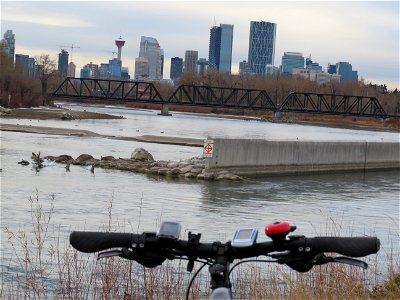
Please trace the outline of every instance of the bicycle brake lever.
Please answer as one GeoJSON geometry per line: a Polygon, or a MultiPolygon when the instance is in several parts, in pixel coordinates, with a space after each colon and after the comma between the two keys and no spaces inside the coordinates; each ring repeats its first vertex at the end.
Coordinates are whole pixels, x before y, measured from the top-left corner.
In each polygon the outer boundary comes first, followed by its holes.
{"type": "Polygon", "coordinates": [[[124,253],[120,250],[110,250],[112,251],[108,251],[100,252],[98,255],[97,260],[99,260],[103,258],[114,257],[112,256],[124,257],[124,253]]]}
{"type": "Polygon", "coordinates": [[[337,257],[333,258],[334,263],[335,262],[342,263],[346,264],[360,267],[364,269],[366,269],[368,268],[368,264],[366,262],[359,260],[347,257],[341,256],[342,257],[337,257]]]}

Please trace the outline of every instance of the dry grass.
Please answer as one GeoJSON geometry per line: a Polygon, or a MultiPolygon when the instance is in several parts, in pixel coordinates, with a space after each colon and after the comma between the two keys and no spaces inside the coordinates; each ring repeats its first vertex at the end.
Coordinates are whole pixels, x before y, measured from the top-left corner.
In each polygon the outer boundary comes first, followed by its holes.
{"type": "MultiPolygon", "coordinates": [[[[122,299],[126,300],[137,299],[184,299],[186,290],[191,274],[187,273],[185,261],[166,262],[160,267],[147,269],[134,262],[117,258],[97,261],[96,256],[80,253],[59,237],[59,230],[52,226],[53,204],[54,196],[50,197],[49,205],[46,209],[41,205],[38,191],[35,197],[30,198],[32,222],[26,231],[13,232],[6,228],[4,229],[13,252],[9,265],[10,269],[2,273],[2,284],[0,292],[0,299],[122,299]]],[[[254,263],[236,268],[231,275],[235,299],[379,299],[400,299],[400,271],[398,258],[389,254],[387,272],[383,275],[377,271],[378,261],[373,261],[369,271],[341,264],[332,264],[315,267],[312,271],[305,273],[297,273],[284,266],[261,263],[254,263]]],[[[194,282],[190,295],[190,299],[205,299],[209,294],[209,277],[205,269],[194,282]]],[[[112,202],[111,200],[108,212],[109,221],[103,230],[111,230],[112,202]]]]}

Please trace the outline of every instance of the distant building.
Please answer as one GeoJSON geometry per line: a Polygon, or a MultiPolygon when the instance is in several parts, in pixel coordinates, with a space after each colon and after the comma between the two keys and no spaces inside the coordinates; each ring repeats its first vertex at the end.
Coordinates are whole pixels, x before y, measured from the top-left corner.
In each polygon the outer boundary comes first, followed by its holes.
{"type": "Polygon", "coordinates": [[[134,75],[135,80],[142,80],[146,81],[149,80],[149,62],[147,58],[141,57],[139,57],[135,59],[135,77],[134,75]]]}
{"type": "Polygon", "coordinates": [[[260,75],[264,75],[266,71],[266,65],[274,65],[275,48],[276,30],[277,25],[273,23],[261,21],[251,21],[250,26],[249,44],[248,59],[249,67],[252,73],[260,75]]]}
{"type": "Polygon", "coordinates": [[[181,77],[183,70],[183,59],[178,57],[173,57],[175,58],[171,58],[170,73],[170,79],[174,81],[175,81],[181,77]]]}
{"type": "Polygon", "coordinates": [[[219,70],[221,72],[231,73],[232,54],[233,36],[233,25],[224,24],[220,24],[220,26],[216,26],[212,27],[210,31],[209,50],[209,67],[213,69],[219,70]]]}
{"type": "Polygon", "coordinates": [[[15,57],[15,67],[21,72],[24,77],[28,77],[29,69],[29,57],[28,55],[20,54],[16,54],[15,57]]]}
{"type": "Polygon", "coordinates": [[[309,58],[306,58],[306,69],[308,69],[322,71],[322,66],[320,66],[317,62],[313,62],[311,59],[311,55],[309,58]]]}
{"type": "Polygon", "coordinates": [[[267,64],[265,68],[265,75],[273,75],[278,73],[279,72],[279,68],[269,64],[267,64]]]}
{"type": "Polygon", "coordinates": [[[155,38],[142,36],[141,38],[140,47],[139,57],[146,58],[148,61],[148,80],[159,80],[162,78],[161,67],[162,62],[161,55],[161,51],[160,46],[158,42],[155,38]]]}
{"type": "Polygon", "coordinates": [[[7,41],[5,39],[1,39],[0,42],[0,52],[8,57],[9,55],[9,47],[7,41]]]}
{"type": "Polygon", "coordinates": [[[358,72],[354,70],[352,70],[352,65],[348,62],[338,62],[336,65],[336,74],[337,74],[341,75],[341,79],[340,82],[357,81],[358,79],[358,72]]]}
{"type": "Polygon", "coordinates": [[[197,65],[196,69],[198,74],[204,74],[204,72],[208,69],[209,63],[205,58],[201,58],[197,61],[196,65],[197,65]]]}
{"type": "Polygon", "coordinates": [[[285,75],[292,75],[292,70],[295,68],[304,68],[304,58],[302,54],[303,53],[295,52],[284,52],[284,54],[282,57],[282,73],[285,75]]]}
{"type": "Polygon", "coordinates": [[[109,60],[109,66],[110,78],[113,79],[120,79],[121,77],[121,61],[117,58],[113,58],[115,59],[109,60]]]}
{"type": "Polygon", "coordinates": [[[91,78],[91,69],[86,65],[81,69],[80,74],[80,78],[91,78]]]}
{"type": "Polygon", "coordinates": [[[128,67],[122,67],[121,70],[121,79],[124,80],[129,80],[130,78],[129,71],[128,67]]]}
{"type": "Polygon", "coordinates": [[[196,72],[196,66],[198,59],[198,51],[192,50],[186,50],[185,53],[184,68],[184,72],[196,72]]]}
{"type": "Polygon", "coordinates": [[[244,60],[245,61],[239,62],[239,75],[248,75],[252,73],[250,69],[249,63],[248,62],[244,60]]]}
{"type": "Polygon", "coordinates": [[[328,64],[327,73],[332,74],[336,74],[337,68],[336,69],[336,64],[329,64],[331,63],[328,64]]]}
{"type": "Polygon", "coordinates": [[[91,69],[91,77],[94,78],[98,78],[99,76],[99,68],[97,64],[93,64],[91,61],[90,63],[86,65],[91,69]]]}
{"type": "Polygon", "coordinates": [[[28,61],[28,77],[32,79],[35,79],[36,77],[35,70],[36,72],[36,64],[35,59],[30,57],[28,61]]]}
{"type": "Polygon", "coordinates": [[[73,77],[73,79],[76,75],[76,65],[72,62],[71,61],[68,65],[68,77],[73,77]]]}
{"type": "Polygon", "coordinates": [[[109,64],[103,63],[101,63],[99,69],[99,78],[108,79],[110,76],[109,68],[109,64]]]}
{"type": "Polygon", "coordinates": [[[58,61],[58,71],[61,77],[67,77],[68,71],[68,59],[69,55],[67,51],[63,49],[62,49],[58,56],[59,56],[58,61]]]}
{"type": "Polygon", "coordinates": [[[163,77],[164,61],[164,50],[162,49],[160,49],[161,66],[161,80],[163,77]]]}
{"type": "Polygon", "coordinates": [[[8,55],[14,64],[15,48],[15,36],[12,31],[13,30],[7,30],[4,35],[4,39],[7,43],[8,47],[8,55]]]}
{"type": "Polygon", "coordinates": [[[292,71],[292,75],[295,76],[299,76],[316,82],[320,85],[330,83],[328,82],[334,81],[339,82],[340,80],[340,75],[336,74],[329,74],[329,73],[318,70],[307,68],[294,68],[292,71]]]}

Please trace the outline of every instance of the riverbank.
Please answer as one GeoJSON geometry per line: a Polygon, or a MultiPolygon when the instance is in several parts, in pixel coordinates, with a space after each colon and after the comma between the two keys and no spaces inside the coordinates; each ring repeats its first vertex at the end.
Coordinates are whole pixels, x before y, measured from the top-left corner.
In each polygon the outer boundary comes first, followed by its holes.
{"type": "MultiPolygon", "coordinates": [[[[227,109],[222,109],[218,112],[214,109],[203,107],[191,107],[187,110],[185,106],[171,105],[170,109],[172,113],[175,111],[196,115],[205,115],[220,118],[254,120],[277,123],[291,123],[349,129],[364,130],[399,132],[400,128],[400,117],[395,117],[385,119],[374,117],[344,116],[332,115],[293,113],[286,112],[282,113],[279,119],[275,118],[272,112],[250,111],[227,109]]],[[[89,119],[120,119],[124,117],[116,115],[57,108],[40,107],[42,108],[32,108],[10,109],[6,114],[3,110],[0,114],[0,118],[35,119],[45,120],[52,119],[76,120],[89,119]]],[[[133,106],[126,107],[124,106],[117,108],[124,109],[146,109],[159,110],[159,104],[143,104],[137,103],[133,106]]]]}

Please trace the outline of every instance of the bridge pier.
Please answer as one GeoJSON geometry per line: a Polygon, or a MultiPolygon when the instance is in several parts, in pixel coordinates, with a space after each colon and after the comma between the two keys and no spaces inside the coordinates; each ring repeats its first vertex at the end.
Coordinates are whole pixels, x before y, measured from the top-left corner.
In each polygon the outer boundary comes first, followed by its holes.
{"type": "Polygon", "coordinates": [[[161,108],[161,112],[157,115],[166,116],[172,116],[172,114],[170,114],[168,108],[168,104],[162,104],[161,108]]]}

